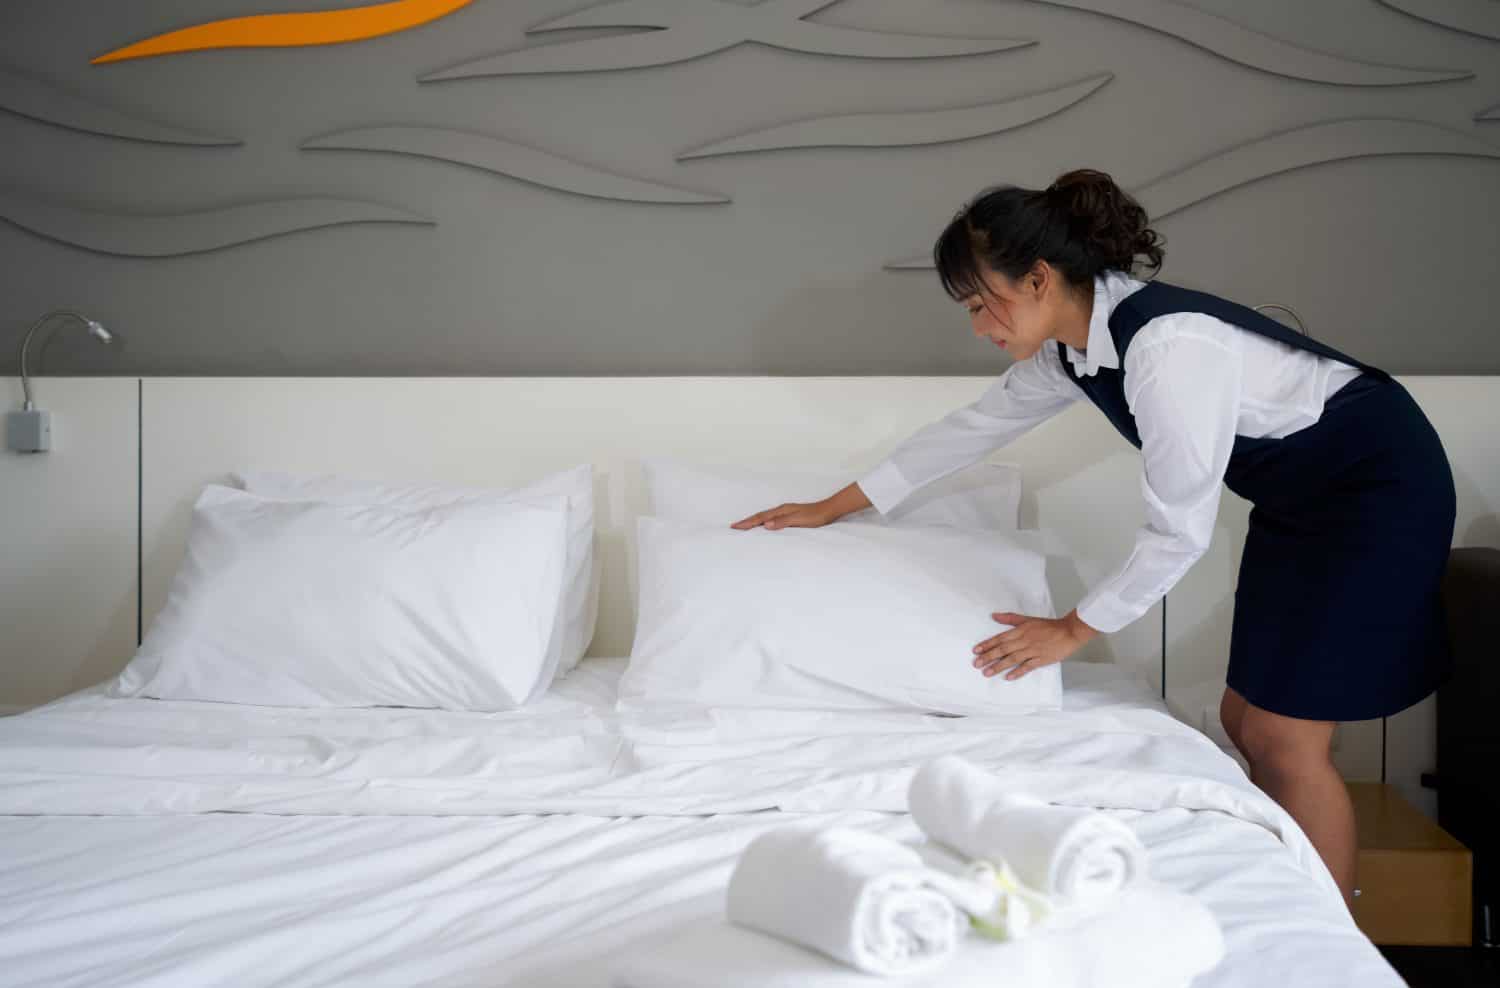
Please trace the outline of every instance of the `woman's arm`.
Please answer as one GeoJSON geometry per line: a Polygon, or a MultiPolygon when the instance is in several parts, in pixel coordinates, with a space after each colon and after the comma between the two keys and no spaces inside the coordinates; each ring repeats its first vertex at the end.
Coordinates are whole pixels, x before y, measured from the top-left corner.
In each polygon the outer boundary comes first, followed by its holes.
{"type": "Polygon", "coordinates": [[[1143,615],[1202,556],[1211,539],[1224,474],[1235,438],[1241,387],[1242,362],[1234,329],[1213,319],[1220,331],[1200,321],[1209,318],[1195,314],[1160,318],[1144,326],[1127,351],[1125,365],[1126,394],[1142,438],[1143,480],[1147,519],[1126,562],[1087,593],[1076,609],[1059,619],[1010,613],[992,614],[994,621],[1012,627],[975,645],[973,663],[986,677],[1004,673],[1009,680],[1063,660],[1097,634],[1116,631],[1143,615]]]}
{"type": "Polygon", "coordinates": [[[819,502],[781,504],[732,524],[735,529],[803,527],[820,527],[873,504],[884,515],[916,489],[959,470],[1046,420],[1083,395],[1062,369],[1055,349],[1049,345],[1032,357],[1013,365],[975,402],[922,429],[903,442],[881,465],[859,480],[819,502]]]}
{"type": "Polygon", "coordinates": [[[858,486],[881,513],[886,514],[917,489],[975,463],[989,453],[1003,447],[1084,396],[1062,368],[1055,345],[1050,342],[1034,355],[1011,366],[974,402],[921,429],[899,445],[880,465],[858,481],[858,486]]]}
{"type": "Polygon", "coordinates": [[[1113,573],[1093,586],[1078,605],[1077,614],[1088,625],[1106,633],[1116,631],[1140,617],[1171,588],[1206,551],[1211,541],[1224,477],[1235,439],[1241,397],[1243,365],[1237,330],[1202,314],[1176,314],[1152,320],[1138,334],[1126,354],[1125,391],[1142,439],[1142,491],[1147,515],[1128,558],[1113,573]]]}

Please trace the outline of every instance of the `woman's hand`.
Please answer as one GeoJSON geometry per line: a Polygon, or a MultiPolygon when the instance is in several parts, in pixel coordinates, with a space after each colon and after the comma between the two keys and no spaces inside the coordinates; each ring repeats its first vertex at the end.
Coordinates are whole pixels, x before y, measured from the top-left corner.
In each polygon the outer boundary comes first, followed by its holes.
{"type": "Polygon", "coordinates": [[[792,527],[822,527],[856,511],[870,507],[871,503],[857,483],[852,483],[822,501],[807,503],[787,503],[758,513],[733,524],[732,528],[746,530],[761,526],[771,530],[792,527]]]}
{"type": "Polygon", "coordinates": [[[1076,610],[1059,619],[1035,617],[1006,612],[991,614],[994,621],[1015,626],[974,646],[974,666],[990,677],[1008,669],[1006,680],[1017,679],[1031,671],[1064,660],[1100,632],[1079,620],[1076,610]]]}
{"type": "Polygon", "coordinates": [[[833,512],[826,501],[809,503],[787,503],[758,513],[735,523],[731,527],[742,530],[762,526],[768,529],[779,529],[789,527],[822,527],[837,519],[839,515],[833,512]]]}

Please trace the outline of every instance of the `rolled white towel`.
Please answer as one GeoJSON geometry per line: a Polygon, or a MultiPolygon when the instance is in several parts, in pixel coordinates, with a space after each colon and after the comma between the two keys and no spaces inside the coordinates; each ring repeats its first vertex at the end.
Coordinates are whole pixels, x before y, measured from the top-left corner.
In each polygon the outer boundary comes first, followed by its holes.
{"type": "Polygon", "coordinates": [[[913,778],[909,792],[910,813],[930,838],[948,846],[968,858],[1007,863],[1022,882],[1038,892],[1056,897],[1061,905],[1082,905],[1110,897],[1147,874],[1146,850],[1134,833],[1120,821],[1090,808],[1052,805],[1028,795],[1004,792],[995,778],[958,756],[944,756],[921,767],[913,778]]]}
{"type": "Polygon", "coordinates": [[[915,849],[879,835],[850,828],[814,828],[795,826],[772,831],[754,840],[741,855],[729,883],[726,912],[730,921],[819,951],[865,972],[887,975],[925,970],[951,958],[967,924],[947,892],[953,880],[926,866],[915,849]]]}

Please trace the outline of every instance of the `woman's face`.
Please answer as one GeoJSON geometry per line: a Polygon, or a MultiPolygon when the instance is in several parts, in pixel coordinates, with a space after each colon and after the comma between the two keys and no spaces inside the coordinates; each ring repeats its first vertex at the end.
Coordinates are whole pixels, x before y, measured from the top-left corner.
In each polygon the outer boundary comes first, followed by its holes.
{"type": "Polygon", "coordinates": [[[999,272],[984,270],[983,277],[990,290],[986,293],[972,295],[962,301],[970,316],[972,328],[976,336],[987,338],[1008,352],[1017,360],[1028,359],[1047,342],[1051,335],[1051,315],[1045,290],[1046,272],[1031,272],[1018,279],[1012,279],[999,272]]]}

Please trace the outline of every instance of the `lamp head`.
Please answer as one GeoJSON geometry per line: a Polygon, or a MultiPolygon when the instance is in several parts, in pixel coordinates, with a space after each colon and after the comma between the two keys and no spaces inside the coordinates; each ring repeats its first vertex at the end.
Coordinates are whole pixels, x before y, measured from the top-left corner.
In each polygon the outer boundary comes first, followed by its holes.
{"type": "Polygon", "coordinates": [[[55,316],[67,316],[83,323],[90,336],[105,344],[111,343],[115,336],[99,322],[68,309],[58,309],[47,313],[35,322],[27,331],[22,339],[19,362],[24,399],[22,411],[33,411],[35,407],[32,398],[28,368],[28,349],[34,336],[55,316]]]}

